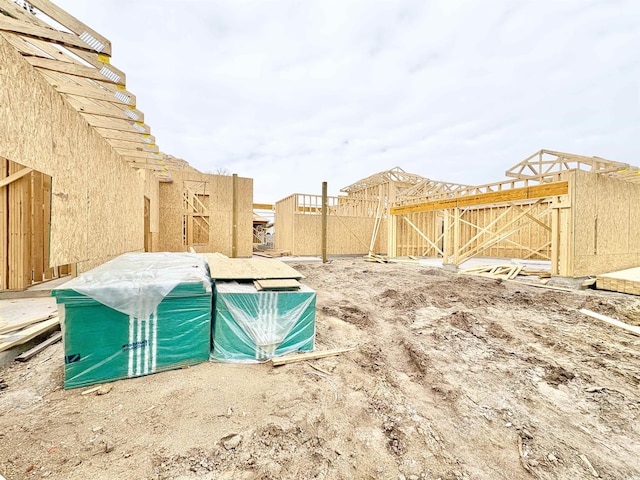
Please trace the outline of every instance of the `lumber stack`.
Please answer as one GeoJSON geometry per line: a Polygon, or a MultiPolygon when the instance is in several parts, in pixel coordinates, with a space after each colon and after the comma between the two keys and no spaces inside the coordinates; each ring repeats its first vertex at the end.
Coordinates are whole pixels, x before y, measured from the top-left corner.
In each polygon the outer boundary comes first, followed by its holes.
{"type": "Polygon", "coordinates": [[[19,322],[3,324],[0,328],[0,352],[4,351],[23,344],[35,338],[59,327],[60,321],[57,312],[53,314],[26,319],[19,322]]]}
{"type": "Polygon", "coordinates": [[[640,295],[640,267],[639,267],[598,275],[596,277],[596,287],[600,289],[638,295],[640,295]]]}
{"type": "Polygon", "coordinates": [[[490,278],[506,280],[514,280],[518,275],[531,276],[536,276],[540,278],[549,278],[551,275],[549,271],[545,270],[536,270],[528,268],[522,265],[506,264],[502,265],[480,265],[461,270],[459,273],[464,274],[476,275],[490,278]]]}

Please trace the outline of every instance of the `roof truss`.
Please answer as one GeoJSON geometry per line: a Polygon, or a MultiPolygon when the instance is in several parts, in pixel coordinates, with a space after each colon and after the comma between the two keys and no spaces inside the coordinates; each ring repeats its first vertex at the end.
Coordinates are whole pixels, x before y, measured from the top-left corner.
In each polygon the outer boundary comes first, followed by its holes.
{"type": "Polygon", "coordinates": [[[174,165],[179,169],[184,169],[183,162],[166,162],[168,156],[160,153],[150,132],[150,127],[144,123],[144,114],[136,108],[136,97],[126,90],[126,74],[110,64],[111,42],[95,31],[48,0],[29,0],[29,4],[37,9],[36,15],[22,8],[10,0],[0,0],[0,34],[16,48],[23,56],[104,139],[134,167],[155,169],[161,181],[171,181],[169,167],[174,165]],[[60,31],[46,21],[52,20],[70,31],[60,31]]]}
{"type": "Polygon", "coordinates": [[[541,182],[557,181],[559,173],[567,170],[580,169],[635,182],[640,182],[640,175],[637,168],[625,163],[605,159],[598,157],[591,157],[542,149],[509,169],[504,173],[509,177],[522,180],[526,179],[537,180],[541,182]]]}
{"type": "Polygon", "coordinates": [[[410,186],[425,180],[425,178],[419,175],[405,172],[401,167],[395,167],[391,169],[377,173],[359,181],[340,190],[341,192],[352,193],[374,186],[389,182],[401,183],[410,186]]]}

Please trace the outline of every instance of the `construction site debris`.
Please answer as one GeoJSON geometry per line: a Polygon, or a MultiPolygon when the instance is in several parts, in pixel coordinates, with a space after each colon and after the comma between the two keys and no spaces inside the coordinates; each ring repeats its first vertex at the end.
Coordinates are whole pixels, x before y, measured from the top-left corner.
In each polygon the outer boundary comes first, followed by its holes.
{"type": "Polygon", "coordinates": [[[15,361],[25,362],[31,359],[32,357],[45,350],[46,348],[62,339],[62,332],[55,332],[51,337],[27,351],[19,355],[15,359],[15,361]]]}
{"type": "Polygon", "coordinates": [[[303,353],[274,358],[271,360],[272,366],[279,366],[304,361],[329,357],[356,350],[356,347],[352,347],[348,348],[344,348],[307,353],[303,353]]]}
{"type": "Polygon", "coordinates": [[[521,463],[517,441],[520,437],[527,466],[542,478],[560,480],[595,478],[579,455],[584,454],[602,479],[640,479],[637,391],[640,384],[638,338],[578,314],[583,307],[631,324],[640,322],[637,298],[629,295],[595,290],[553,291],[479,276],[459,275],[436,268],[413,268],[398,264],[364,264],[360,258],[340,259],[328,265],[297,262],[293,266],[306,276],[305,283],[318,293],[316,339],[318,352],[358,344],[356,351],[277,369],[265,364],[242,365],[206,362],[193,367],[117,383],[109,395],[88,398],[62,388],[63,348],[58,342],[47,349],[48,362],[10,363],[0,374],[11,387],[0,395],[0,458],[6,459],[0,470],[10,480],[27,480],[50,470],[52,478],[109,480],[123,477],[165,480],[176,478],[292,478],[451,479],[498,480],[534,478],[521,463]],[[243,440],[236,449],[227,450],[219,440],[231,434],[242,435],[243,440]],[[310,364],[321,367],[339,391],[339,399],[325,377],[307,374],[310,364]],[[93,455],[106,438],[116,447],[112,453],[93,455]],[[24,470],[34,464],[36,474],[24,470]]]}
{"type": "Polygon", "coordinates": [[[580,309],[580,312],[590,317],[600,320],[609,324],[625,330],[636,335],[640,335],[640,326],[635,326],[629,325],[616,319],[582,308],[584,309],[580,309]]]}
{"type": "Polygon", "coordinates": [[[60,326],[60,321],[57,315],[54,315],[45,320],[39,319],[35,322],[31,322],[28,327],[17,330],[11,330],[8,335],[0,335],[0,352],[7,350],[18,345],[21,345],[60,326]]]}

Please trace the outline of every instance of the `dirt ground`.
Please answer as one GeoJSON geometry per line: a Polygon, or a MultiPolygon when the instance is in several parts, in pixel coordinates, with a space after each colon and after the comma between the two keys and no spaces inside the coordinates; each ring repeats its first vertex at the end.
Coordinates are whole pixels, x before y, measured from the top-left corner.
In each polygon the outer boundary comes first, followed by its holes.
{"type": "Polygon", "coordinates": [[[82,389],[63,391],[63,351],[59,343],[24,364],[13,364],[0,372],[9,388],[0,393],[0,472],[9,480],[40,478],[79,479],[476,479],[583,479],[640,480],[640,337],[579,314],[582,307],[640,325],[640,297],[596,291],[560,292],[410,265],[368,263],[356,258],[326,264],[293,264],[317,292],[317,349],[357,346],[356,350],[339,356],[278,367],[205,363],[194,367],[111,383],[112,389],[104,395],[81,395],[82,389]]]}

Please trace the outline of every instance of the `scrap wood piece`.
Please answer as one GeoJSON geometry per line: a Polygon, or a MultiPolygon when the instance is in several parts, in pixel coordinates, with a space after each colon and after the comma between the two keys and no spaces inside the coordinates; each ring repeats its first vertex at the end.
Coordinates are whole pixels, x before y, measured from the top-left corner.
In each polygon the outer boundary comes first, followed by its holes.
{"type": "Polygon", "coordinates": [[[598,473],[594,468],[588,459],[584,454],[582,454],[578,456],[586,465],[590,472],[593,476],[599,478],[599,474],[598,473]]]}
{"type": "Polygon", "coordinates": [[[272,358],[271,361],[274,366],[279,366],[297,362],[328,357],[333,356],[352,351],[356,349],[356,347],[349,347],[351,348],[346,348],[313,352],[305,353],[301,354],[289,355],[281,357],[272,358]]]}
{"type": "Polygon", "coordinates": [[[17,331],[34,324],[40,322],[51,319],[58,316],[58,312],[53,313],[28,319],[13,323],[7,323],[6,325],[0,326],[0,334],[17,331]]]}
{"type": "Polygon", "coordinates": [[[389,258],[388,257],[387,262],[392,263],[405,264],[420,265],[419,260],[406,259],[396,258],[389,258]]]}
{"type": "Polygon", "coordinates": [[[56,332],[53,336],[36,346],[24,352],[15,358],[15,361],[25,362],[45,349],[49,346],[57,342],[62,339],[62,332],[56,332]]]}
{"type": "Polygon", "coordinates": [[[301,286],[300,282],[294,279],[263,279],[254,281],[254,285],[258,291],[292,291],[299,290],[301,286]]]}
{"type": "Polygon", "coordinates": [[[305,277],[294,269],[282,261],[259,258],[230,258],[208,253],[204,255],[209,266],[211,278],[215,280],[250,280],[273,279],[300,279],[305,277]]]}
{"type": "Polygon", "coordinates": [[[387,263],[387,262],[392,259],[389,259],[383,256],[374,254],[368,254],[368,255],[364,257],[365,261],[372,262],[383,263],[387,263]]]}
{"type": "Polygon", "coordinates": [[[616,319],[603,315],[597,313],[584,308],[580,309],[580,313],[605,322],[609,324],[623,329],[640,336],[640,326],[636,326],[630,325],[616,319]]]}
{"type": "Polygon", "coordinates": [[[60,325],[59,317],[55,317],[36,324],[24,329],[5,339],[0,345],[0,352],[4,351],[15,346],[25,343],[43,333],[44,333],[60,325]]]}
{"type": "Polygon", "coordinates": [[[86,390],[80,393],[82,394],[79,395],[85,396],[98,391],[102,386],[103,385],[100,385],[93,387],[86,390]]]}
{"type": "Polygon", "coordinates": [[[528,282],[516,280],[508,280],[511,282],[517,284],[530,286],[547,289],[566,292],[571,293],[575,292],[576,290],[570,288],[553,286],[548,285],[540,283],[528,282]]]}
{"type": "Polygon", "coordinates": [[[254,251],[253,254],[254,256],[258,256],[268,258],[274,258],[274,255],[273,255],[263,252],[254,251]]]}

